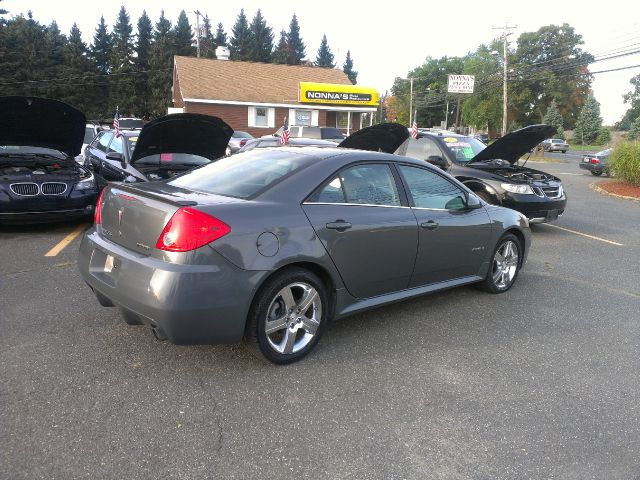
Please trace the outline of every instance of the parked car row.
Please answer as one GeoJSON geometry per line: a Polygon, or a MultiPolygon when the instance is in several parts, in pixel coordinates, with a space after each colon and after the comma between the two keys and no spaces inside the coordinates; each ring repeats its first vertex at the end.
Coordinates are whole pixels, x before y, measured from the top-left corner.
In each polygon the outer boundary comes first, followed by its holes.
{"type": "Polygon", "coordinates": [[[560,179],[519,164],[520,156],[556,130],[540,124],[517,131],[488,146],[469,136],[421,131],[417,139],[410,138],[407,128],[397,123],[375,125],[358,131],[337,144],[319,139],[292,138],[290,147],[278,148],[279,138],[246,139],[246,151],[225,157],[234,131],[220,118],[195,114],[168,115],[147,123],[140,131],[100,131],[85,149],[83,166],[73,160],[80,152],[86,128],[84,115],[59,101],[5,96],[0,103],[0,129],[0,220],[46,218],[94,213],[94,225],[82,238],[79,260],[81,274],[103,306],[118,306],[128,324],[149,324],[157,337],[181,344],[248,341],[252,348],[274,363],[294,362],[312,351],[330,321],[380,305],[472,282],[491,293],[505,292],[512,286],[527,258],[530,242],[529,222],[553,220],[564,211],[566,200],[560,179]],[[52,128],[42,128],[42,119],[50,120],[52,128]]]}

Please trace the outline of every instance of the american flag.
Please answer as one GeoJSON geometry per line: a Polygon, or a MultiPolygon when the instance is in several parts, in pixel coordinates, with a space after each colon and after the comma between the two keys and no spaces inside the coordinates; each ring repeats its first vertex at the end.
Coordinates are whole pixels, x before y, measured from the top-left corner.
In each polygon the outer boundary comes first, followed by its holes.
{"type": "Polygon", "coordinates": [[[116,136],[120,136],[119,118],[120,118],[119,112],[117,108],[116,111],[114,115],[113,123],[113,127],[115,131],[116,136]]]}
{"type": "Polygon", "coordinates": [[[414,116],[411,128],[411,135],[413,138],[417,138],[418,136],[417,116],[417,111],[416,109],[414,116]]]}
{"type": "Polygon", "coordinates": [[[287,145],[289,141],[290,132],[288,123],[286,118],[285,116],[283,132],[280,137],[280,144],[283,145],[287,145]]]}

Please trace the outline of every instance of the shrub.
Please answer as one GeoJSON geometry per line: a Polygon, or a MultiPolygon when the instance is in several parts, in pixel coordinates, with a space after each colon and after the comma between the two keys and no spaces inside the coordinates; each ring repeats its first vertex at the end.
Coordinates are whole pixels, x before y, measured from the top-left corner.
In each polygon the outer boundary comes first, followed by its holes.
{"type": "Polygon", "coordinates": [[[614,171],[615,175],[628,182],[635,185],[640,186],[640,143],[625,141],[617,145],[612,152],[609,160],[611,165],[611,169],[614,171]]]}
{"type": "Polygon", "coordinates": [[[631,123],[631,126],[628,133],[628,139],[631,140],[636,140],[640,134],[640,116],[631,123]]]}
{"type": "Polygon", "coordinates": [[[608,144],[611,140],[611,133],[609,129],[604,127],[602,128],[601,128],[596,139],[596,144],[599,145],[603,145],[608,144]]]}

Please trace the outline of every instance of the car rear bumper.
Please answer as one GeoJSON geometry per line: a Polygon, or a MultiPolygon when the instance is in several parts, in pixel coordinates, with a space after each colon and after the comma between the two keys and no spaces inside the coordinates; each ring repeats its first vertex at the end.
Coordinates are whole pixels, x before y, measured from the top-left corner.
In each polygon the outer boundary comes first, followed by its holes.
{"type": "Polygon", "coordinates": [[[583,169],[593,172],[603,171],[603,166],[600,164],[594,164],[585,162],[581,162],[579,165],[580,168],[583,169]]]}
{"type": "Polygon", "coordinates": [[[84,235],[80,247],[78,264],[81,275],[97,296],[101,304],[117,306],[122,309],[125,316],[150,325],[163,332],[169,341],[176,344],[200,344],[233,343],[242,340],[249,307],[257,286],[267,272],[246,271],[238,268],[208,246],[202,247],[212,262],[198,265],[169,263],[159,259],[138,254],[101,237],[92,228],[84,235]]]}

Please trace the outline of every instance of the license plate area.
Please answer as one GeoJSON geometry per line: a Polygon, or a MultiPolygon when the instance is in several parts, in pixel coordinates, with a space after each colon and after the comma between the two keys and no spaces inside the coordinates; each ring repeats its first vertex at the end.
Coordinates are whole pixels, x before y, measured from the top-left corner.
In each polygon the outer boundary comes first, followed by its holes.
{"type": "Polygon", "coordinates": [[[98,248],[95,248],[92,254],[89,267],[89,272],[96,278],[102,282],[112,287],[115,287],[117,283],[117,274],[120,264],[120,260],[116,257],[103,251],[98,248]]]}
{"type": "Polygon", "coordinates": [[[558,210],[549,210],[548,212],[547,210],[546,220],[549,221],[556,220],[558,217],[558,210]]]}

